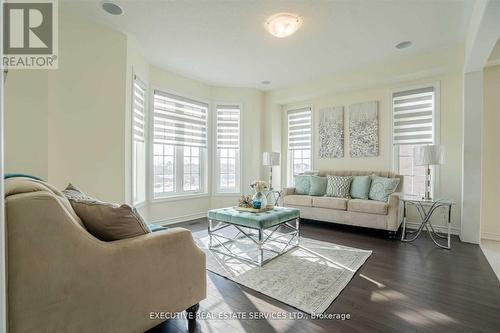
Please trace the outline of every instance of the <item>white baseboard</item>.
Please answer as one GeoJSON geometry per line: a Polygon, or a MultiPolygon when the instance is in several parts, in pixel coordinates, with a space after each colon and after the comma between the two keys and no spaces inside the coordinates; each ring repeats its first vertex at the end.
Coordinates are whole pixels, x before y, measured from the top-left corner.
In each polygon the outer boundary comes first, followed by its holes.
{"type": "Polygon", "coordinates": [[[169,225],[188,221],[196,219],[205,217],[207,216],[207,212],[201,212],[197,213],[189,214],[186,215],[175,217],[163,219],[152,221],[149,222],[152,224],[157,224],[165,226],[169,225]]]}
{"type": "Polygon", "coordinates": [[[492,240],[496,241],[500,241],[500,234],[494,233],[483,232],[482,234],[481,232],[481,239],[492,240]]]}
{"type": "MultiPolygon", "coordinates": [[[[417,229],[419,228],[421,224],[420,223],[412,222],[408,222],[407,220],[406,224],[407,228],[412,230],[417,229]]],[[[439,226],[433,225],[434,229],[442,233],[447,233],[447,226],[439,226]]],[[[460,235],[460,229],[452,226],[450,232],[453,235],[460,235]]]]}

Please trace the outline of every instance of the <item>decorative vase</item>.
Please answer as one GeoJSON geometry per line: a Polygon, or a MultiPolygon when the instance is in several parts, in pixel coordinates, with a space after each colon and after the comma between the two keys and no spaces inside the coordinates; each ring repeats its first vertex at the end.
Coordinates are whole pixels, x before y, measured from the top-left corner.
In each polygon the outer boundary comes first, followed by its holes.
{"type": "Polygon", "coordinates": [[[267,206],[267,200],[266,195],[262,192],[256,192],[253,196],[252,198],[253,208],[259,209],[264,208],[267,206]]]}

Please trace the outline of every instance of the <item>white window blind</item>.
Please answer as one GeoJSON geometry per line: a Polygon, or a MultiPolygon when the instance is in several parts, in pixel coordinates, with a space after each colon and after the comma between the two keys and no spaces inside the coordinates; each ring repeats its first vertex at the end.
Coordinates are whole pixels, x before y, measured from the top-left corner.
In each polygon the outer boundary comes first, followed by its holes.
{"type": "Polygon", "coordinates": [[[146,90],[146,85],[136,76],[134,77],[133,98],[133,140],[137,142],[145,142],[145,112],[146,90]]]}
{"type": "Polygon", "coordinates": [[[239,149],[240,141],[240,107],[233,105],[217,105],[217,148],[226,148],[239,149]]]}
{"type": "Polygon", "coordinates": [[[153,142],[159,144],[166,144],[180,146],[187,146],[205,148],[207,147],[207,123],[208,105],[204,103],[181,97],[156,90],[154,92],[154,129],[153,142]]]}
{"type": "Polygon", "coordinates": [[[288,122],[288,149],[291,150],[310,149],[312,136],[311,137],[312,115],[312,111],[311,107],[299,108],[301,109],[290,110],[287,112],[288,122]]]}
{"type": "Polygon", "coordinates": [[[432,144],[434,141],[434,127],[435,105],[435,92],[434,87],[427,87],[425,88],[417,89],[398,92],[393,94],[392,98],[393,102],[393,145],[411,145],[432,144]]]}

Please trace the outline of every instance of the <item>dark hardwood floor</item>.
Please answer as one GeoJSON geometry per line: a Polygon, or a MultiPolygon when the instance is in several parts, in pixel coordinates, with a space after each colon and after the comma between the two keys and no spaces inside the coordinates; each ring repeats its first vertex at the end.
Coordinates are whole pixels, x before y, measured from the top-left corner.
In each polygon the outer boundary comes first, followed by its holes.
{"type": "MultiPolygon", "coordinates": [[[[403,243],[398,240],[388,240],[383,233],[366,229],[353,228],[310,221],[304,221],[301,226],[301,236],[374,251],[372,255],[356,274],[348,285],[331,305],[325,313],[350,314],[350,320],[298,319],[274,320],[198,320],[196,326],[190,327],[190,332],[254,332],[258,333],[277,332],[432,332],[500,332],[500,284],[479,247],[475,245],[460,242],[457,237],[453,237],[451,251],[437,248],[426,235],[411,243],[403,243]]],[[[265,312],[285,311],[290,312],[300,312],[294,308],[207,271],[208,296],[200,305],[200,311],[207,313],[216,313],[228,311],[265,312]]],[[[188,332],[188,325],[185,319],[171,319],[147,332],[153,333],[188,332]]],[[[206,229],[206,219],[201,219],[178,225],[196,231],[206,229]]]]}

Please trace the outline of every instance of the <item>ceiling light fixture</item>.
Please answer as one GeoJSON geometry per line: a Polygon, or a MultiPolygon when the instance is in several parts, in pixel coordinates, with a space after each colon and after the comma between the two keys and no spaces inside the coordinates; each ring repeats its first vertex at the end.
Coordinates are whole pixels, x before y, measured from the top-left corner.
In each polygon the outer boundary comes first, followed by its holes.
{"type": "Polygon", "coordinates": [[[288,37],[297,31],[301,26],[303,22],[302,18],[296,14],[286,13],[278,13],[271,16],[266,20],[265,25],[267,31],[274,36],[280,38],[288,37]]]}
{"type": "Polygon", "coordinates": [[[398,49],[402,49],[407,48],[411,46],[412,46],[412,42],[410,41],[404,41],[399,43],[394,46],[398,49]]]}
{"type": "Polygon", "coordinates": [[[265,80],[260,82],[262,83],[260,84],[267,85],[271,84],[271,81],[267,80],[265,80]]]}
{"type": "Polygon", "coordinates": [[[123,14],[123,10],[120,6],[113,2],[109,1],[104,1],[103,3],[102,1],[102,6],[103,10],[112,15],[121,15],[123,14]]]}

